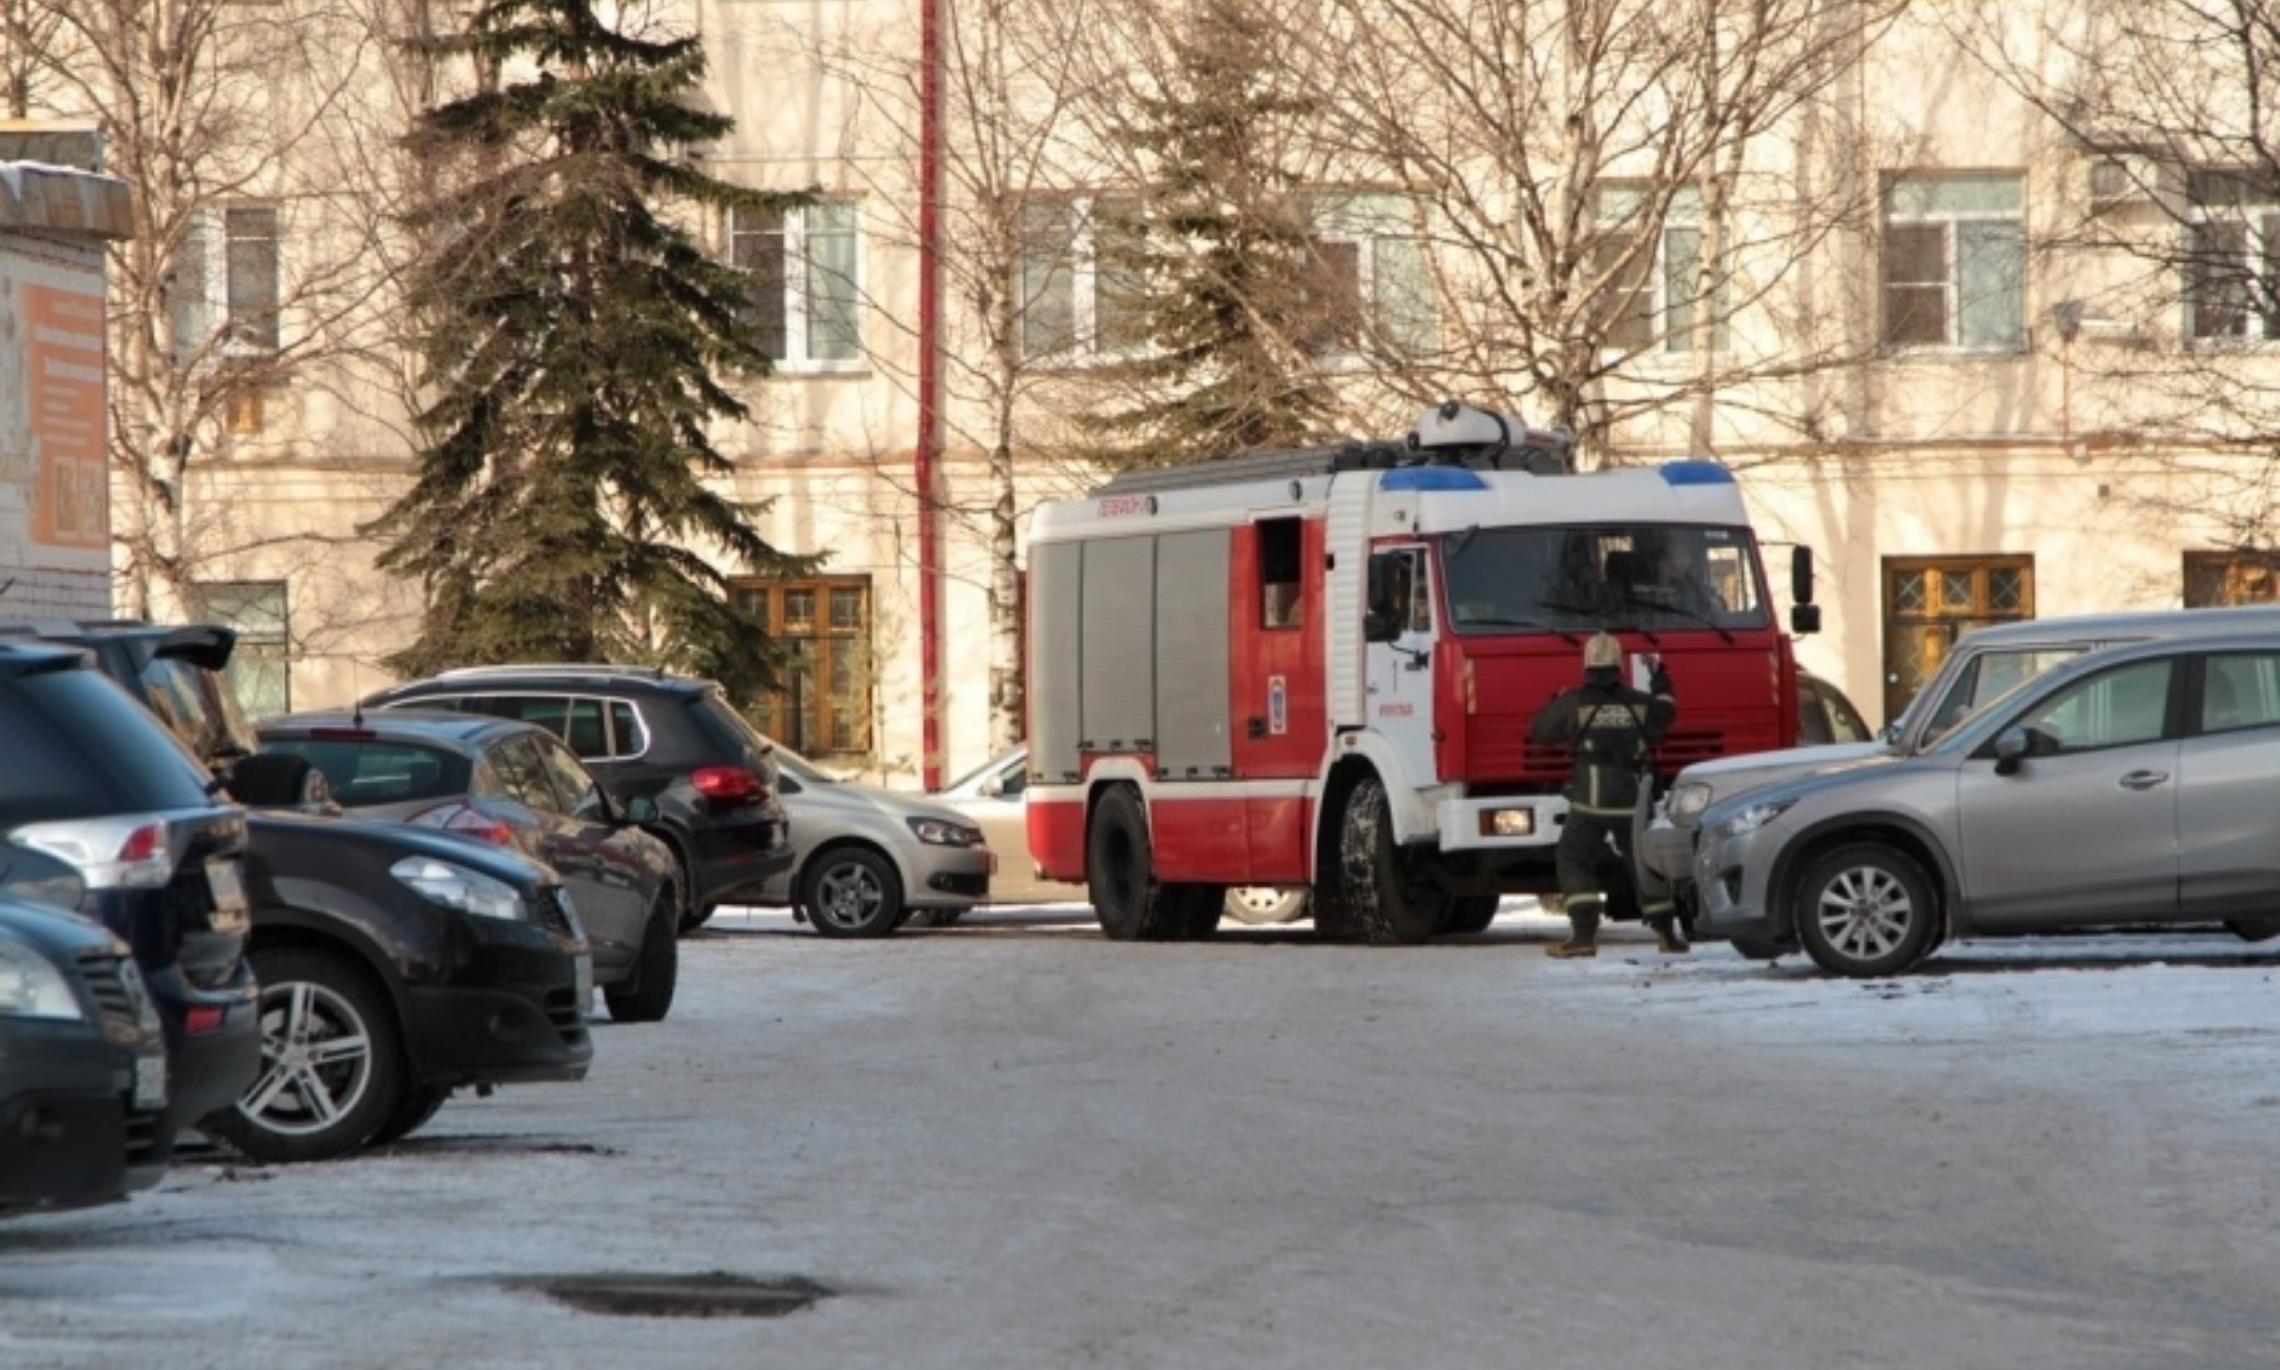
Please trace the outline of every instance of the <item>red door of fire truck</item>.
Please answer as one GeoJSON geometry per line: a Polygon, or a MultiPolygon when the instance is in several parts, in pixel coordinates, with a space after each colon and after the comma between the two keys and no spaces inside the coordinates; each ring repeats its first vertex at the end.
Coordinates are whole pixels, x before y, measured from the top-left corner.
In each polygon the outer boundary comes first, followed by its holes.
{"type": "Polygon", "coordinates": [[[1292,516],[1261,519],[1235,529],[1231,559],[1230,670],[1233,768],[1246,794],[1252,879],[1261,883],[1302,883],[1310,878],[1305,863],[1310,809],[1304,790],[1318,773],[1327,731],[1323,685],[1323,523],[1292,516]]]}

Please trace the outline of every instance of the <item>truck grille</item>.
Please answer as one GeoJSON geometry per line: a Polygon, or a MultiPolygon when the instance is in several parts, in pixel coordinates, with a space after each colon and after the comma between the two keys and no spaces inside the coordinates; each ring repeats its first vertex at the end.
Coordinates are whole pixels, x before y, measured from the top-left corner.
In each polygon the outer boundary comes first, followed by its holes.
{"type": "MultiPolygon", "coordinates": [[[[1485,729],[1476,719],[1472,763],[1473,780],[1517,780],[1549,787],[1565,783],[1572,771],[1573,754],[1567,744],[1545,744],[1528,740],[1524,728],[1517,724],[1485,729]]],[[[1725,755],[1726,736],[1720,729],[1675,729],[1655,752],[1659,771],[1666,780],[1688,765],[1725,755]]]]}
{"type": "Polygon", "coordinates": [[[97,951],[80,953],[78,963],[82,978],[105,1021],[111,1024],[133,1029],[140,1027],[148,1010],[148,1000],[138,977],[124,969],[122,958],[97,951]]]}

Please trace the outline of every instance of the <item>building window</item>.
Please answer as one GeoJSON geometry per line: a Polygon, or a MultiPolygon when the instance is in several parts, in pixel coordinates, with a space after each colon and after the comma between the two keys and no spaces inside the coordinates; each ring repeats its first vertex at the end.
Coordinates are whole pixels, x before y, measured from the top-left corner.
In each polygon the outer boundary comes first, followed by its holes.
{"type": "Polygon", "coordinates": [[[1948,651],[1960,635],[1981,626],[2034,618],[2034,565],[2031,555],[2003,555],[1974,557],[1886,558],[1883,565],[1885,634],[1885,718],[1898,719],[1910,700],[1938,673],[1948,651]]]}
{"type": "Polygon", "coordinates": [[[2280,288],[2280,189],[2248,174],[2198,169],[2187,177],[2194,222],[2187,228],[2187,254],[2183,269],[2188,335],[2197,341],[2280,339],[2280,303],[2274,296],[2280,288]]]}
{"type": "Polygon", "coordinates": [[[752,703],[752,716],[760,729],[805,756],[861,759],[871,754],[872,659],[870,629],[870,583],[868,577],[850,576],[790,581],[749,581],[736,591],[745,610],[764,625],[785,656],[778,687],[752,703]]]}
{"type": "Polygon", "coordinates": [[[288,713],[291,708],[288,586],[284,581],[203,582],[194,586],[194,611],[199,618],[237,630],[237,643],[223,675],[246,717],[257,720],[288,713]]]}
{"type": "Polygon", "coordinates": [[[2280,602],[2280,552],[2229,550],[2225,551],[2188,551],[2184,553],[2184,605],[2188,608],[2220,607],[2280,602]]]}
{"type": "Polygon", "coordinates": [[[861,267],[857,207],[852,201],[826,201],[793,210],[735,208],[730,213],[727,232],[730,261],[752,275],[751,299],[764,350],[773,361],[791,365],[839,366],[861,360],[861,267]]]}
{"type": "Polygon", "coordinates": [[[2025,347],[2023,181],[2016,173],[1894,177],[1884,187],[1883,338],[1888,348],[2017,351],[2025,347]]]}
{"type": "Polygon", "coordinates": [[[1145,350],[1149,331],[1145,309],[1145,240],[1139,200],[1128,196],[1036,196],[1023,203],[1015,220],[1018,260],[1016,288],[1022,355],[1031,359],[1072,358],[1083,353],[1116,357],[1145,350]]]}
{"type": "Polygon", "coordinates": [[[175,356],[187,360],[212,343],[219,328],[223,354],[235,358],[268,357],[281,347],[281,244],[277,211],[270,206],[245,205],[195,213],[186,225],[166,297],[175,356]]]}
{"type": "Polygon", "coordinates": [[[1403,356],[1426,355],[1437,346],[1437,314],[1425,246],[1418,234],[1415,205],[1405,197],[1381,193],[1319,194],[1310,205],[1310,242],[1313,252],[1301,342],[1320,356],[1356,353],[1369,341],[1403,356]]]}
{"type": "MultiPolygon", "coordinates": [[[[1595,210],[1598,229],[1592,247],[1593,275],[1607,280],[1604,346],[1627,353],[1645,352],[1660,342],[1666,353],[1692,352],[1696,309],[1702,293],[1700,279],[1704,232],[1699,189],[1689,185],[1672,194],[1657,243],[1642,247],[1640,221],[1650,210],[1645,186],[1618,183],[1599,188],[1595,210]]],[[[1711,344],[1716,353],[1730,349],[1731,272],[1720,271],[1713,274],[1711,299],[1714,316],[1711,344]]]]}

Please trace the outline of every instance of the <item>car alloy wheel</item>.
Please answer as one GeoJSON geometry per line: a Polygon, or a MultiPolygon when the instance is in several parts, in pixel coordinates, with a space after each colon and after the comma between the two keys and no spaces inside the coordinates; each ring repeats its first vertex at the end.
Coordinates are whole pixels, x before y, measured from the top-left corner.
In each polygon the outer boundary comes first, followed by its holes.
{"type": "Polygon", "coordinates": [[[816,896],[810,909],[811,916],[831,922],[835,927],[850,930],[865,928],[874,921],[886,896],[886,891],[874,872],[862,863],[849,861],[834,864],[823,871],[816,882],[816,896]]]}
{"type": "Polygon", "coordinates": [[[310,1136],[333,1127],[362,1103],[373,1081],[372,1031],[352,1004],[325,985],[298,981],[264,985],[261,995],[262,1065],[256,1081],[236,1107],[249,1120],[264,1130],[290,1137],[310,1136]]]}
{"type": "Polygon", "coordinates": [[[1916,909],[1905,887],[1893,873],[1875,866],[1847,868],[1823,886],[1814,914],[1826,943],[1850,960],[1875,961],[1890,955],[1906,940],[1916,909]]]}

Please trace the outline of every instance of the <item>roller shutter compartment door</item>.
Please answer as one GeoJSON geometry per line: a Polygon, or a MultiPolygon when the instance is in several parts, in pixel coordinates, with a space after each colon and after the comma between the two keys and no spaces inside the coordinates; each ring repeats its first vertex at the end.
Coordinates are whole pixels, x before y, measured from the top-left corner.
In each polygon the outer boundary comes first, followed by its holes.
{"type": "Polygon", "coordinates": [[[1230,533],[1220,529],[1162,535],[1158,542],[1156,570],[1155,740],[1158,775],[1169,780],[1204,779],[1227,775],[1231,768],[1229,651],[1230,533]]]}
{"type": "Polygon", "coordinates": [[[1030,657],[1028,683],[1031,718],[1031,771],[1043,783],[1072,783],[1082,777],[1079,752],[1082,553],[1081,543],[1057,543],[1033,547],[1030,562],[1030,657]]]}
{"type": "Polygon", "coordinates": [[[1089,751],[1127,752],[1151,748],[1154,740],[1154,637],[1155,537],[1145,536],[1094,541],[1083,544],[1081,659],[1082,665],[1080,746],[1089,751]]]}

